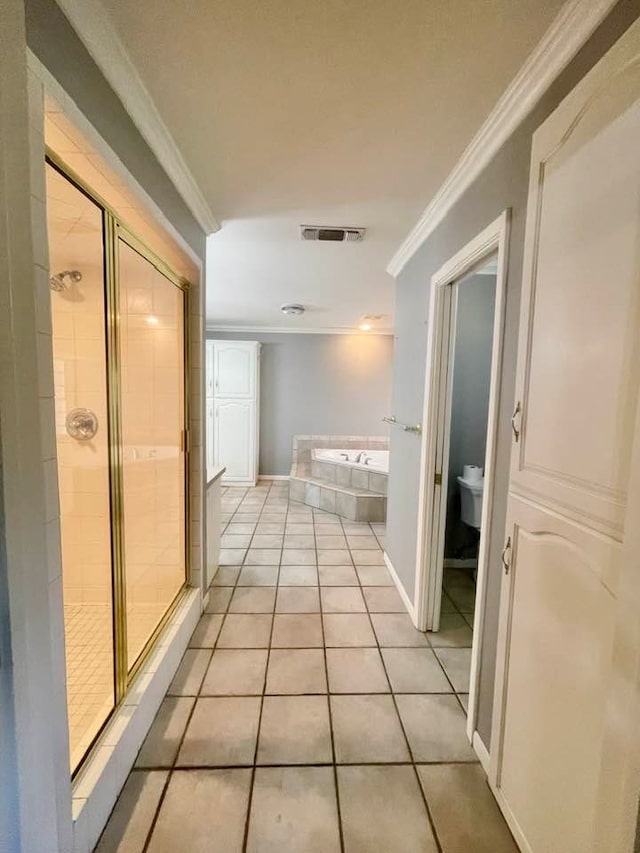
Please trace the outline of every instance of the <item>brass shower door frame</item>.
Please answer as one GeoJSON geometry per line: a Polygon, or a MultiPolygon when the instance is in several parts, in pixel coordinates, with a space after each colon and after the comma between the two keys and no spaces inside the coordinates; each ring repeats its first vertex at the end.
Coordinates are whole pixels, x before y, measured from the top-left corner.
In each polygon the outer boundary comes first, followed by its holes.
{"type": "Polygon", "coordinates": [[[86,753],[73,772],[74,777],[90,754],[106,724],[123,702],[130,685],[154,647],[160,634],[186,593],[190,576],[190,462],[188,426],[190,422],[190,375],[191,365],[189,315],[191,283],[175,271],[124,222],[115,210],[54,152],[46,147],[46,162],[101,209],[103,221],[105,315],[106,341],[106,383],[107,391],[109,480],[114,671],[114,705],[86,753]],[[184,459],[184,581],[131,667],[128,666],[127,643],[126,578],[124,531],[124,508],[121,363],[120,344],[120,283],[119,250],[120,242],[124,243],[148,262],[165,278],[183,293],[183,425],[180,444],[184,459]]]}

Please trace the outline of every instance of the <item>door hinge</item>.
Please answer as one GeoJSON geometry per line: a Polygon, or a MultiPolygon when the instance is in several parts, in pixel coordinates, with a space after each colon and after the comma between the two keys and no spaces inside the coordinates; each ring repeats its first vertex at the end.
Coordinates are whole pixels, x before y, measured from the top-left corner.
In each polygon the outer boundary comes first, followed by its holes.
{"type": "Polygon", "coordinates": [[[185,453],[189,451],[189,430],[181,430],[181,442],[180,440],[181,447],[181,451],[185,453]]]}
{"type": "Polygon", "coordinates": [[[442,483],[442,473],[437,471],[434,475],[434,484],[437,485],[441,485],[442,483]]]}

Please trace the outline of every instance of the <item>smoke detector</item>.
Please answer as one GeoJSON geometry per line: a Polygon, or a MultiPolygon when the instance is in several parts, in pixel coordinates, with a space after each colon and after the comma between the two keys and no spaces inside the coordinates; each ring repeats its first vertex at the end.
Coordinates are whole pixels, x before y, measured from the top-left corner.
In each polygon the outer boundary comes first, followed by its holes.
{"type": "Polygon", "coordinates": [[[293,316],[298,316],[304,314],[305,310],[305,306],[298,304],[283,304],[280,309],[283,314],[293,316]]]}
{"type": "Polygon", "coordinates": [[[349,227],[349,228],[318,226],[306,226],[302,225],[300,228],[301,238],[306,241],[354,242],[359,242],[363,240],[366,230],[365,228],[349,227]]]}

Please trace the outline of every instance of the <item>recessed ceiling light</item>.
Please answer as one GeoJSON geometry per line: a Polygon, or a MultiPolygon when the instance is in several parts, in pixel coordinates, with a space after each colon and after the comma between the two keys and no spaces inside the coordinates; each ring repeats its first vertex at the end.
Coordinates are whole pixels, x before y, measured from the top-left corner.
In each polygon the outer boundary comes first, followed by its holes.
{"type": "Polygon", "coordinates": [[[371,324],[367,323],[362,323],[359,327],[361,331],[370,331],[372,327],[371,328],[371,324]]]}
{"type": "Polygon", "coordinates": [[[304,314],[305,310],[305,306],[298,304],[282,304],[280,311],[286,315],[297,316],[304,314]]]}

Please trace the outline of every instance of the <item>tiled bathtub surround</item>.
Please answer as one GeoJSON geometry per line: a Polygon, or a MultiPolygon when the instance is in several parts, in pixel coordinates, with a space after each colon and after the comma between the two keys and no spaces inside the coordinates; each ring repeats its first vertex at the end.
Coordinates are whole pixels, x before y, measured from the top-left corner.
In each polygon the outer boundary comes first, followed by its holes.
{"type": "MultiPolygon", "coordinates": [[[[381,482],[374,479],[375,489],[370,482],[373,472],[360,471],[361,476],[349,474],[349,482],[338,482],[338,474],[316,466],[314,475],[312,451],[319,448],[342,448],[350,450],[389,450],[389,440],[385,437],[355,436],[326,436],[295,436],[293,443],[293,460],[289,483],[291,500],[305,503],[309,506],[331,512],[356,522],[384,522],[386,515],[386,483],[384,492],[380,491],[381,482]]],[[[347,475],[340,474],[344,480],[347,475]]],[[[326,465],[332,468],[339,467],[326,465]]]]}
{"type": "MultiPolygon", "coordinates": [[[[312,477],[334,483],[340,487],[349,486],[360,490],[364,489],[381,494],[387,495],[388,471],[369,470],[363,465],[354,465],[349,460],[339,461],[334,461],[320,457],[324,449],[312,449],[311,466],[312,477]]],[[[355,455],[352,450],[350,456],[355,455]]],[[[381,451],[385,454],[389,451],[381,451]]]]}
{"type": "Polygon", "coordinates": [[[254,489],[227,489],[223,495],[223,564],[214,580],[208,605],[117,804],[97,850],[221,852],[344,853],[516,853],[516,848],[464,732],[465,683],[459,676],[471,642],[471,630],[459,611],[448,613],[438,636],[415,631],[382,561],[383,524],[356,524],[288,501],[286,487],[265,485],[254,489]]]}
{"type": "Polygon", "coordinates": [[[333,435],[298,435],[293,438],[293,464],[302,476],[311,471],[312,450],[318,448],[337,448],[377,450],[389,450],[389,438],[384,436],[355,436],[333,435]]]}

